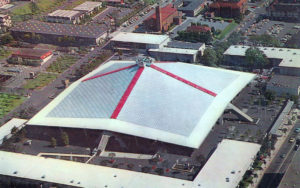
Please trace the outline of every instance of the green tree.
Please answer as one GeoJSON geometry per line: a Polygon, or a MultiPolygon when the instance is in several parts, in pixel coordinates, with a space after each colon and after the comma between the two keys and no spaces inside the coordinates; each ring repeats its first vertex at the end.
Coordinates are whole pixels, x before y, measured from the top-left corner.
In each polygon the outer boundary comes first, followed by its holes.
{"type": "Polygon", "coordinates": [[[206,48],[204,51],[204,53],[201,59],[201,60],[204,65],[211,66],[216,66],[216,64],[218,61],[218,60],[215,50],[214,50],[210,48],[206,48]]]}
{"type": "Polygon", "coordinates": [[[271,101],[275,100],[275,93],[272,91],[266,91],[265,93],[265,97],[266,99],[271,101]]]}
{"type": "Polygon", "coordinates": [[[2,36],[1,36],[0,40],[0,44],[3,45],[11,43],[14,39],[10,34],[6,34],[2,36]]]}
{"type": "Polygon", "coordinates": [[[56,147],[57,146],[57,142],[55,138],[53,136],[51,139],[51,147],[56,147]]]}
{"type": "Polygon", "coordinates": [[[255,35],[250,37],[250,41],[257,45],[260,45],[268,47],[280,47],[281,45],[280,41],[277,38],[267,34],[262,34],[264,35],[255,35]]]}
{"type": "Polygon", "coordinates": [[[61,134],[61,138],[63,143],[65,146],[69,145],[69,137],[67,133],[66,132],[62,132],[61,134]]]}
{"type": "Polygon", "coordinates": [[[39,10],[39,8],[37,4],[36,3],[36,2],[31,1],[29,5],[30,9],[33,14],[36,14],[39,10]]]}
{"type": "Polygon", "coordinates": [[[246,59],[245,63],[247,63],[246,66],[250,68],[263,68],[269,65],[269,61],[264,53],[257,48],[253,47],[252,47],[248,49],[247,48],[245,55],[245,59],[246,59]]]}

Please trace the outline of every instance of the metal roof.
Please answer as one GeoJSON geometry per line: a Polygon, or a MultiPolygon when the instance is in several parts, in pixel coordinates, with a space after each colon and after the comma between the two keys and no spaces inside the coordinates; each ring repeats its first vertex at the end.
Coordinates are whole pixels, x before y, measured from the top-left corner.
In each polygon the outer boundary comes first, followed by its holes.
{"type": "Polygon", "coordinates": [[[51,23],[43,22],[35,20],[30,20],[28,21],[19,23],[9,30],[19,32],[33,33],[42,34],[56,35],[65,36],[70,36],[86,38],[97,38],[103,35],[106,31],[107,30],[102,27],[101,27],[94,25],[75,25],[71,24],[51,23]]]}
{"type": "Polygon", "coordinates": [[[164,35],[147,34],[141,33],[134,33],[124,32],[120,32],[120,33],[111,39],[111,41],[127,42],[131,43],[135,43],[152,44],[161,44],[170,38],[168,37],[170,36],[164,35]]]}
{"type": "Polygon", "coordinates": [[[48,16],[55,17],[62,17],[73,18],[78,16],[82,14],[81,12],[72,10],[56,10],[53,12],[48,14],[48,16]]]}
{"type": "Polygon", "coordinates": [[[153,49],[149,49],[149,52],[154,52],[169,53],[183,54],[186,55],[196,55],[198,52],[198,50],[190,49],[175,48],[163,47],[164,48],[153,49]]]}
{"type": "Polygon", "coordinates": [[[135,65],[133,61],[112,61],[100,67],[74,83],[29,121],[29,125],[56,126],[108,130],[185,146],[197,148],[203,141],[228,104],[239,92],[244,87],[254,78],[253,74],[232,71],[182,63],[154,63],[150,66],[142,67],[135,65]],[[114,71],[112,67],[116,68],[114,71]]]}

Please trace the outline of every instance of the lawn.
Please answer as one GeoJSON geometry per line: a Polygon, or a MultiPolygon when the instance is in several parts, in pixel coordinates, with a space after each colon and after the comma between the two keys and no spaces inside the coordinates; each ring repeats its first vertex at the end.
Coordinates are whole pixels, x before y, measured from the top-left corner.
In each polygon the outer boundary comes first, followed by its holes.
{"type": "Polygon", "coordinates": [[[77,58],[73,56],[67,55],[63,56],[61,56],[56,59],[56,61],[52,62],[50,66],[47,69],[48,72],[62,73],[63,72],[69,68],[71,66],[77,61],[77,58]]]}
{"type": "Polygon", "coordinates": [[[29,80],[27,82],[25,86],[24,84],[24,88],[27,89],[39,89],[47,85],[51,82],[57,78],[57,74],[47,73],[40,73],[35,79],[29,80]]]}
{"type": "Polygon", "coordinates": [[[0,93],[0,118],[1,120],[4,116],[5,115],[21,104],[25,99],[24,97],[17,95],[10,94],[4,93],[0,93]]]}
{"type": "Polygon", "coordinates": [[[4,59],[10,56],[11,55],[11,51],[5,49],[0,47],[0,60],[3,59],[4,59]]]}
{"type": "Polygon", "coordinates": [[[220,34],[215,37],[217,39],[221,40],[228,34],[237,27],[238,24],[234,22],[231,22],[220,34]]]}

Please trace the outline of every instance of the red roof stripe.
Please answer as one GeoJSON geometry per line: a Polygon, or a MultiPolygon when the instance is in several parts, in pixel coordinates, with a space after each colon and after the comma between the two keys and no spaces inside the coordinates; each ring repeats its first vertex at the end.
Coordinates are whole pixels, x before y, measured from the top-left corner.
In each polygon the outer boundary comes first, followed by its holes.
{"type": "Polygon", "coordinates": [[[169,76],[191,86],[204,92],[212,96],[216,97],[217,95],[217,94],[196,84],[189,81],[172,73],[169,72],[156,66],[152,64],[151,67],[152,68],[169,76]]]}
{"type": "Polygon", "coordinates": [[[81,81],[83,82],[93,79],[97,78],[110,74],[121,71],[127,69],[131,68],[137,65],[136,64],[128,66],[127,66],[116,70],[105,73],[98,75],[87,78],[81,81]]]}
{"type": "Polygon", "coordinates": [[[118,116],[123,107],[127,100],[131,92],[136,84],[144,69],[144,67],[140,67],[137,71],[133,78],[128,86],[128,87],[124,93],[117,106],[111,116],[112,119],[116,119],[118,116]]]}

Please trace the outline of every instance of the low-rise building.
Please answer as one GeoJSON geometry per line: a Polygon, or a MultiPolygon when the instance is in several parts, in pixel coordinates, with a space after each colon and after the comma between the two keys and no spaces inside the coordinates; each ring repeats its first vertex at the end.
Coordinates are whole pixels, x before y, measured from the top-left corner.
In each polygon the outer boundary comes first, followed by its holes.
{"type": "Polygon", "coordinates": [[[11,17],[8,15],[0,14],[0,31],[2,32],[6,32],[8,27],[11,27],[12,26],[11,17]]]}
{"type": "Polygon", "coordinates": [[[287,94],[290,95],[294,95],[298,96],[300,91],[300,77],[291,76],[283,75],[277,75],[277,74],[273,76],[267,84],[267,90],[273,91],[274,92],[278,95],[283,95],[287,94]]]}
{"type": "Polygon", "coordinates": [[[163,32],[167,31],[172,24],[176,24],[177,25],[181,24],[181,19],[182,15],[180,11],[179,13],[174,6],[173,4],[170,4],[166,6],[162,8],[161,8],[158,6],[156,7],[155,12],[148,18],[144,21],[144,24],[148,30],[159,32],[163,32]]]}
{"type": "Polygon", "coordinates": [[[107,4],[116,5],[120,4],[124,4],[124,0],[102,0],[102,2],[106,2],[107,4]]]}
{"type": "Polygon", "coordinates": [[[269,7],[266,8],[268,17],[271,19],[276,20],[282,20],[291,22],[298,21],[300,20],[300,3],[297,1],[290,1],[282,0],[278,0],[272,2],[269,7]]]}
{"type": "Polygon", "coordinates": [[[53,12],[48,14],[46,18],[48,22],[64,23],[71,24],[75,24],[80,23],[80,21],[83,17],[84,14],[83,13],[79,11],[69,10],[57,10],[53,12]]]}
{"type": "Polygon", "coordinates": [[[179,41],[171,41],[167,43],[166,47],[173,48],[190,49],[197,50],[199,51],[201,56],[203,55],[205,48],[206,48],[205,43],[195,43],[179,41]]]}
{"type": "MultiPolygon", "coordinates": [[[[263,52],[270,61],[275,67],[278,67],[279,71],[278,69],[279,74],[293,76],[300,76],[300,49],[285,48],[265,47],[256,47],[263,52]]],[[[245,60],[245,54],[247,50],[250,46],[235,45],[231,45],[224,53],[225,62],[226,61],[231,64],[238,65],[242,65],[245,60]]]]}
{"type": "Polygon", "coordinates": [[[219,1],[216,1],[211,4],[210,5],[210,10],[215,13],[216,16],[224,17],[228,17],[232,18],[240,16],[241,14],[245,14],[245,12],[247,9],[247,0],[231,0],[227,1],[221,0],[217,0],[219,1]]]}
{"type": "Polygon", "coordinates": [[[111,45],[114,49],[131,50],[143,51],[144,52],[148,50],[149,49],[156,49],[161,47],[165,44],[170,41],[170,40],[169,36],[165,35],[146,34],[140,33],[136,33],[122,32],[117,35],[111,39],[111,45]]]}
{"type": "Polygon", "coordinates": [[[198,50],[190,49],[173,48],[163,47],[164,48],[153,49],[149,49],[149,54],[157,60],[160,61],[178,61],[191,63],[195,63],[197,60],[198,50]]]}
{"type": "Polygon", "coordinates": [[[91,1],[87,1],[73,8],[73,10],[82,12],[87,15],[90,15],[94,13],[99,10],[102,6],[102,2],[95,2],[91,1]]]}
{"type": "Polygon", "coordinates": [[[72,44],[73,45],[96,45],[100,43],[102,39],[104,39],[107,35],[107,29],[99,26],[93,25],[78,25],[68,24],[52,23],[42,22],[34,20],[29,20],[31,21],[22,22],[15,26],[10,29],[13,36],[19,39],[30,42],[40,42],[53,44],[66,45],[72,44]]]}
{"type": "Polygon", "coordinates": [[[201,10],[203,10],[204,7],[206,3],[206,0],[183,0],[183,5],[180,7],[178,7],[178,11],[179,11],[183,12],[186,16],[190,16],[191,17],[195,16],[199,14],[201,10]]]}
{"type": "Polygon", "coordinates": [[[17,64],[33,66],[39,66],[41,65],[51,58],[52,56],[53,55],[51,50],[41,49],[36,49],[22,48],[13,52],[11,56],[7,61],[12,64],[17,64]]]}

